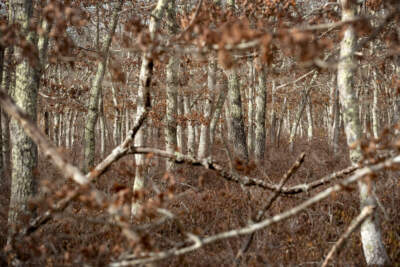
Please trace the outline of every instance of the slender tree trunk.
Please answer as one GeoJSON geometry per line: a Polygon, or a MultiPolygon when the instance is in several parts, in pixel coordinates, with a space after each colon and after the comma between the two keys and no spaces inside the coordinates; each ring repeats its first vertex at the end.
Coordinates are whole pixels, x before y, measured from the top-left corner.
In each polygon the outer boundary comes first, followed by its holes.
{"type": "Polygon", "coordinates": [[[209,147],[210,141],[210,124],[213,116],[212,109],[212,97],[215,93],[217,64],[214,58],[210,58],[208,66],[208,85],[207,92],[205,96],[204,111],[204,116],[207,120],[201,124],[201,129],[199,145],[198,154],[198,158],[204,158],[208,156],[210,145],[209,147]]]}
{"type": "MultiPolygon", "coordinates": [[[[11,137],[12,149],[12,177],[10,205],[8,217],[8,222],[11,236],[14,232],[14,226],[18,221],[21,215],[29,215],[27,200],[35,193],[35,186],[34,169],[37,164],[37,148],[33,141],[26,135],[22,127],[15,120],[11,120],[10,128],[12,133],[11,137]]],[[[36,121],[36,103],[39,80],[39,69],[34,67],[27,58],[24,58],[22,48],[16,46],[15,53],[17,59],[16,72],[16,82],[14,94],[14,99],[17,105],[25,111],[28,116],[34,121],[36,121]]],[[[28,42],[32,44],[36,47],[37,37],[34,32],[29,31],[29,23],[33,14],[33,5],[32,1],[26,0],[13,0],[10,4],[14,11],[15,21],[22,26],[22,34],[24,34],[28,42]]]]}
{"type": "MultiPolygon", "coordinates": [[[[352,55],[355,49],[356,39],[355,28],[349,24],[344,33],[340,49],[340,59],[338,69],[338,85],[340,96],[340,100],[343,106],[343,113],[348,146],[350,147],[361,138],[361,126],[359,118],[359,104],[356,97],[356,93],[354,88],[353,81],[355,66],[355,61],[352,55]]],[[[368,265],[389,265],[389,260],[386,251],[383,245],[380,231],[380,227],[377,213],[372,217],[367,219],[361,226],[361,239],[365,258],[368,265]]],[[[374,190],[374,182],[371,178],[369,182],[365,179],[359,181],[359,189],[360,193],[361,209],[365,206],[370,205],[376,205],[376,200],[372,193],[374,190]]],[[[342,20],[350,20],[355,18],[356,7],[350,0],[341,0],[342,8],[342,20]]],[[[350,158],[352,163],[355,164],[362,158],[362,153],[358,144],[355,149],[350,149],[350,158]]]]}
{"type": "MultiPolygon", "coordinates": [[[[8,115],[2,110],[0,116],[1,116],[2,134],[2,149],[0,153],[2,153],[2,158],[4,161],[4,165],[3,163],[4,168],[3,173],[2,180],[9,177],[9,169],[11,165],[11,158],[10,129],[10,119],[8,115]]],[[[15,50],[11,47],[5,48],[4,56],[2,74],[1,72],[2,79],[1,84],[1,88],[9,94],[11,93],[11,87],[10,89],[11,81],[11,75],[14,70],[11,65],[11,61],[15,50]]]]}
{"type": "Polygon", "coordinates": [[[272,146],[275,142],[276,134],[277,122],[277,118],[275,108],[275,81],[272,81],[271,100],[271,119],[270,138],[271,144],[272,146]]]}
{"type": "Polygon", "coordinates": [[[186,126],[187,128],[187,152],[190,156],[194,156],[195,152],[195,126],[194,122],[191,118],[190,100],[190,96],[186,94],[184,96],[184,110],[186,118],[188,118],[186,126]]]}
{"type": "MultiPolygon", "coordinates": [[[[154,65],[151,51],[150,50],[143,53],[139,79],[139,85],[137,101],[137,117],[147,108],[150,106],[150,91],[152,74],[154,65]]],[[[160,21],[169,1],[167,0],[158,0],[157,5],[153,11],[150,20],[149,28],[151,39],[154,39],[160,21]]],[[[136,167],[135,179],[133,187],[133,191],[143,190],[145,186],[145,155],[135,155],[136,167]]],[[[141,127],[135,137],[135,146],[143,146],[145,143],[145,127],[141,127]]],[[[131,218],[133,220],[135,215],[137,215],[141,206],[139,201],[132,201],[131,218]]]]}
{"type": "Polygon", "coordinates": [[[339,92],[337,87],[335,85],[334,92],[334,108],[333,121],[332,132],[333,130],[332,136],[332,140],[333,150],[334,154],[337,154],[339,149],[339,143],[340,123],[340,111],[339,96],[339,92]]]}
{"type": "MultiPolygon", "coordinates": [[[[177,72],[179,65],[179,61],[176,54],[172,53],[169,58],[169,61],[166,67],[166,93],[167,97],[166,116],[166,126],[165,130],[166,142],[166,150],[169,152],[173,152],[177,150],[177,105],[178,85],[178,81],[177,72]]],[[[178,31],[178,26],[176,22],[175,5],[175,0],[170,0],[168,4],[166,15],[168,23],[168,31],[170,35],[175,35],[178,31]]],[[[166,161],[167,170],[170,171],[174,169],[175,164],[169,160],[166,161]]]]}
{"type": "Polygon", "coordinates": [[[235,144],[233,147],[235,157],[245,162],[249,161],[248,160],[248,155],[244,123],[241,97],[238,76],[236,70],[232,69],[225,71],[227,75],[228,79],[228,102],[229,110],[230,124],[229,128],[231,132],[230,139],[230,143],[235,144]]]}
{"type": "Polygon", "coordinates": [[[309,94],[307,100],[307,106],[306,108],[308,125],[307,123],[307,137],[309,142],[311,142],[313,138],[313,124],[312,107],[312,101],[311,94],[309,94]]]}
{"type": "Polygon", "coordinates": [[[283,127],[284,117],[286,113],[287,107],[287,97],[285,97],[283,103],[281,111],[282,110],[279,121],[279,123],[276,135],[277,143],[277,147],[279,148],[281,132],[283,127]]]}
{"type": "Polygon", "coordinates": [[[376,71],[374,71],[373,80],[373,98],[372,117],[372,127],[374,138],[378,138],[379,136],[379,104],[378,100],[379,90],[378,84],[376,71]]]}
{"type": "Polygon", "coordinates": [[[264,159],[265,152],[266,134],[265,122],[266,116],[266,104],[267,94],[265,66],[259,61],[260,66],[258,74],[258,83],[256,95],[255,99],[256,103],[255,126],[255,157],[257,161],[262,162],[264,159]]]}
{"type": "Polygon", "coordinates": [[[224,80],[221,84],[219,91],[218,99],[215,106],[212,118],[210,124],[210,152],[212,155],[212,150],[211,148],[214,142],[216,129],[217,124],[220,119],[222,110],[226,99],[228,89],[226,80],[224,80]]]}
{"type": "Polygon", "coordinates": [[[104,39],[100,53],[101,55],[101,61],[98,63],[96,76],[94,77],[92,85],[90,92],[88,111],[84,131],[84,151],[83,172],[86,173],[94,166],[95,152],[95,128],[98,117],[98,105],[99,95],[101,94],[102,82],[103,81],[109,52],[109,48],[111,44],[112,40],[117,24],[119,16],[119,12],[122,7],[123,1],[119,0],[114,6],[112,15],[110,29],[104,39]]]}
{"type": "MultiPolygon", "coordinates": [[[[248,121],[247,126],[248,124],[247,130],[248,128],[247,135],[247,140],[248,152],[250,156],[254,153],[255,145],[255,138],[254,123],[255,125],[254,118],[254,109],[255,85],[255,72],[254,63],[250,61],[249,63],[248,61],[249,71],[248,91],[247,95],[248,111],[248,121]]],[[[258,85],[257,87],[258,91],[260,90],[258,85]]]]}
{"type": "Polygon", "coordinates": [[[177,122],[177,150],[182,153],[185,151],[184,148],[184,141],[183,143],[184,135],[184,129],[183,124],[181,118],[185,117],[184,116],[184,113],[183,96],[181,91],[178,92],[177,101],[177,114],[179,119],[177,122]]]}

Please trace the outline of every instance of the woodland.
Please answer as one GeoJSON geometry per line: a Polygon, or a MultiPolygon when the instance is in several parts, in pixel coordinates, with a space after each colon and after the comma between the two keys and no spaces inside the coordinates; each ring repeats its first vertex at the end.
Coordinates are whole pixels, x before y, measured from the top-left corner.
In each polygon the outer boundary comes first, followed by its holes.
{"type": "Polygon", "coordinates": [[[400,266],[400,11],[399,0],[128,0],[0,0],[0,266],[400,266]]]}

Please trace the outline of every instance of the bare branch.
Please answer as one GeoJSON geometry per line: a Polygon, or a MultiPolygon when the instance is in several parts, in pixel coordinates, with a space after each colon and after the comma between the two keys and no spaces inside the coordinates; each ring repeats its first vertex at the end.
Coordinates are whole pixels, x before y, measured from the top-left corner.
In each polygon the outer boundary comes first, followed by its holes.
{"type": "Polygon", "coordinates": [[[203,246],[217,241],[234,237],[241,235],[246,235],[265,228],[271,225],[294,216],[309,207],[329,197],[332,193],[341,191],[344,188],[368,175],[372,174],[383,169],[394,167],[400,163],[400,154],[398,156],[388,159],[383,162],[359,169],[357,172],[340,183],[328,188],[293,208],[277,215],[259,222],[260,223],[255,223],[242,228],[220,233],[213,236],[205,237],[201,239],[193,244],[179,249],[175,248],[157,253],[153,253],[141,254],[139,258],[135,255],[132,255],[125,260],[120,262],[111,263],[110,266],[114,267],[135,265],[148,263],[168,258],[174,256],[182,255],[193,251],[199,248],[199,244],[203,246]]]}
{"type": "MultiPolygon", "coordinates": [[[[225,168],[209,158],[199,159],[177,152],[172,153],[154,148],[140,147],[133,147],[129,153],[132,154],[152,154],[174,160],[175,163],[180,164],[189,164],[195,166],[202,166],[207,169],[215,171],[215,172],[226,180],[235,182],[245,186],[255,186],[273,191],[278,191],[278,185],[269,183],[267,181],[252,177],[242,176],[236,173],[228,171],[225,168]]],[[[309,191],[330,182],[334,179],[351,173],[361,167],[357,164],[356,166],[352,166],[324,177],[308,184],[302,184],[291,187],[284,187],[279,191],[283,194],[296,194],[309,191]]]]}
{"type": "Polygon", "coordinates": [[[373,213],[376,208],[375,206],[367,206],[362,209],[362,210],[358,216],[353,220],[348,228],[330,250],[321,267],[325,267],[327,266],[329,261],[335,253],[335,252],[339,253],[341,248],[344,244],[345,242],[355,230],[357,230],[366,219],[373,214],[373,213]]]}
{"type": "MultiPolygon", "coordinates": [[[[125,140],[118,146],[100,163],[95,167],[93,171],[89,172],[86,176],[90,183],[96,178],[100,176],[115,162],[126,154],[128,150],[129,146],[133,141],[136,134],[144,122],[146,118],[148,113],[148,109],[145,110],[138,118],[135,123],[133,127],[129,132],[125,140]]],[[[27,235],[31,234],[37,230],[46,223],[53,217],[54,213],[64,211],[68,204],[79,196],[82,188],[78,187],[67,195],[66,197],[60,200],[48,210],[44,213],[36,218],[30,223],[28,227],[21,231],[20,235],[27,235]]]]}
{"type": "MultiPolygon", "coordinates": [[[[290,178],[300,167],[304,161],[305,155],[304,151],[292,166],[285,174],[281,180],[276,191],[271,195],[266,204],[257,214],[255,221],[256,222],[260,222],[264,216],[266,212],[272,205],[275,200],[278,199],[281,190],[284,185],[290,178]]],[[[248,238],[241,248],[237,254],[236,259],[236,264],[237,266],[240,262],[240,258],[244,255],[243,254],[247,252],[250,247],[252,242],[254,238],[254,233],[252,233],[248,238]]]]}

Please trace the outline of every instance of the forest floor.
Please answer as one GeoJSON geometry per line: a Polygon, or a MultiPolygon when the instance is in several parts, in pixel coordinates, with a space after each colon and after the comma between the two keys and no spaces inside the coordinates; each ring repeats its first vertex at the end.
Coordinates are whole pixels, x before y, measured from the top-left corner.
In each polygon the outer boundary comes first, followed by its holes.
{"type": "MultiPolygon", "coordinates": [[[[214,172],[198,167],[179,165],[175,173],[166,175],[164,170],[165,160],[154,158],[149,161],[149,176],[152,180],[150,187],[169,190],[168,198],[162,200],[161,206],[174,214],[177,220],[168,220],[162,224],[144,229],[140,246],[126,240],[118,227],[105,223],[103,210],[90,208],[78,201],[72,203],[64,212],[59,214],[37,232],[15,244],[19,257],[29,266],[36,265],[51,266],[79,265],[86,263],[96,266],[102,266],[119,258],[121,254],[147,250],[160,251],[171,248],[187,239],[182,231],[191,232],[200,236],[206,236],[245,226],[267,200],[272,192],[253,187],[244,188],[237,184],[224,180],[214,172]]],[[[252,245],[241,261],[241,266],[319,266],[332,246],[360,211],[357,186],[353,185],[353,190],[339,192],[292,218],[255,233],[252,245]]],[[[296,160],[302,151],[306,152],[306,159],[302,166],[289,181],[288,185],[310,182],[349,166],[348,151],[344,148],[335,156],[325,142],[314,138],[311,146],[306,140],[299,139],[296,143],[294,151],[290,154],[284,141],[279,149],[269,144],[264,164],[243,170],[249,175],[266,179],[278,184],[281,178],[296,160]]],[[[397,206],[400,202],[400,184],[397,173],[385,171],[378,174],[376,194],[383,208],[378,208],[384,243],[391,259],[395,266],[400,266],[400,210],[397,206]]],[[[159,262],[159,266],[234,266],[236,254],[247,238],[245,235],[207,245],[193,252],[159,262]]],[[[48,161],[41,157],[37,172],[38,182],[47,186],[48,190],[41,190],[37,201],[33,201],[31,205],[40,205],[36,213],[44,211],[48,203],[57,199],[57,190],[67,183],[48,161]]],[[[135,171],[133,156],[129,156],[114,164],[111,169],[96,182],[96,187],[111,196],[117,185],[131,188],[135,171]]],[[[330,262],[335,266],[365,266],[359,232],[352,234],[342,251],[330,262]]],[[[311,192],[288,196],[281,196],[273,205],[265,216],[271,216],[287,210],[327,187],[323,186],[311,192]]],[[[3,184],[0,200],[1,210],[0,218],[1,246],[5,245],[7,229],[6,219],[9,191],[9,181],[3,184]]],[[[228,168],[229,164],[222,144],[215,143],[214,150],[215,159],[228,168]]],[[[74,151],[64,151],[65,156],[77,163],[81,160],[76,155],[81,148],[77,147],[74,151]]],[[[151,222],[147,216],[138,220],[137,224],[151,222]]],[[[71,181],[66,184],[73,186],[71,181]]]]}

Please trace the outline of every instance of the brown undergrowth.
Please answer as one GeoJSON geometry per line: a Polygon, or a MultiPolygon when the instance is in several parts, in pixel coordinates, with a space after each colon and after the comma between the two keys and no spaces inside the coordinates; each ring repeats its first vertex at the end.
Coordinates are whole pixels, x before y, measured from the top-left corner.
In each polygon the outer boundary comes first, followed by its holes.
{"type": "MultiPolygon", "coordinates": [[[[10,262],[16,256],[27,266],[79,266],[85,263],[95,266],[104,266],[126,254],[150,251],[159,251],[187,244],[185,232],[206,236],[245,226],[267,200],[271,192],[257,188],[245,188],[222,179],[213,172],[197,167],[178,165],[173,173],[167,175],[164,170],[165,161],[154,157],[149,160],[149,176],[152,180],[145,199],[152,199],[153,206],[168,209],[176,217],[161,224],[151,224],[161,216],[147,212],[133,223],[134,227],[147,224],[140,232],[140,240],[136,242],[126,239],[120,228],[107,219],[105,208],[88,205],[81,198],[74,202],[63,212],[55,215],[53,219],[31,235],[14,241],[13,252],[1,258],[10,262]]],[[[359,212],[359,205],[357,189],[338,193],[292,218],[274,225],[256,233],[252,245],[241,261],[241,266],[317,266],[321,264],[328,251],[359,212]]],[[[265,162],[246,170],[246,174],[262,178],[277,184],[302,151],[306,152],[306,161],[289,181],[288,185],[310,182],[349,165],[346,148],[334,155],[323,140],[314,139],[311,143],[302,139],[298,139],[293,153],[289,153],[283,140],[280,148],[267,144],[268,153],[265,162]]],[[[400,201],[398,175],[393,172],[386,171],[379,174],[376,193],[383,208],[377,209],[381,219],[384,243],[396,267],[400,261],[400,213],[397,206],[400,201]]],[[[209,244],[189,254],[160,261],[157,266],[234,266],[237,252],[246,240],[246,235],[209,244]]],[[[41,185],[39,197],[31,203],[37,215],[43,212],[73,186],[72,182],[65,182],[58,172],[45,159],[41,158],[37,177],[41,185]]],[[[94,184],[110,197],[132,187],[135,170],[133,156],[128,156],[117,163],[94,184]]],[[[340,255],[331,262],[334,266],[365,266],[359,235],[355,233],[350,237],[340,255]]],[[[280,197],[265,216],[272,216],[295,206],[323,189],[323,186],[312,192],[280,197]]],[[[1,244],[5,245],[7,199],[9,182],[2,186],[1,203],[1,244]]],[[[228,160],[222,145],[216,142],[215,158],[228,167],[228,160]]],[[[65,151],[65,155],[77,155],[80,147],[76,147],[74,151],[65,151]]],[[[79,158],[74,158],[75,163],[79,162],[79,158]]]]}

